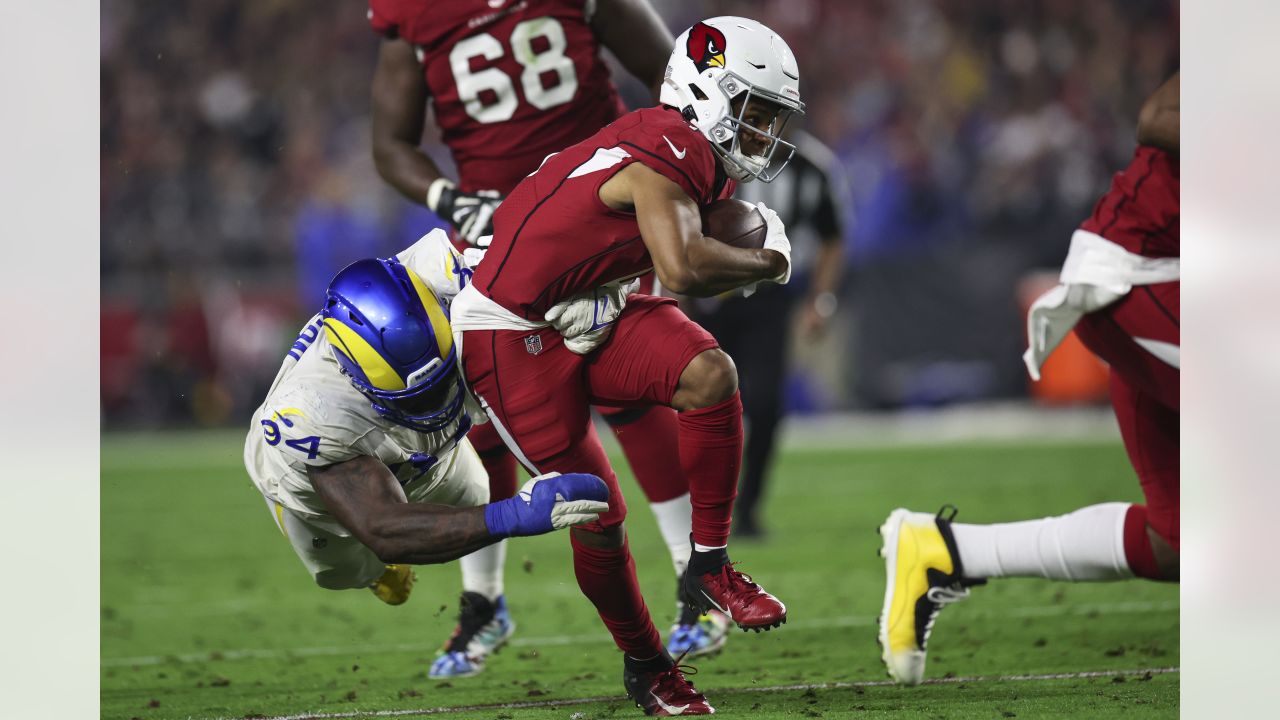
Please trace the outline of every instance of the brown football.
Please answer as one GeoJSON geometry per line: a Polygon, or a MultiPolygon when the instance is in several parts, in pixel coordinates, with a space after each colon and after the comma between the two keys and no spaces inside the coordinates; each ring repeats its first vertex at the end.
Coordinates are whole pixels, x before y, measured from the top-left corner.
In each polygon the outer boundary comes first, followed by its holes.
{"type": "Polygon", "coordinates": [[[735,247],[750,249],[763,247],[766,238],[767,228],[764,218],[754,205],[738,199],[729,198],[715,201],[702,209],[702,230],[703,234],[735,247]]]}

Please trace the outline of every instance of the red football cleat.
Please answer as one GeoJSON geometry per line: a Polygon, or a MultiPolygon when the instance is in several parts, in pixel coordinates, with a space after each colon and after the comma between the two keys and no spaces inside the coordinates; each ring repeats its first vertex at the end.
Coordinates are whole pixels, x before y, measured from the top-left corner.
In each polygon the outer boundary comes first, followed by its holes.
{"type": "Polygon", "coordinates": [[[738,626],[744,630],[752,629],[758,632],[776,627],[786,622],[786,605],[752,581],[751,577],[734,569],[735,563],[727,563],[716,571],[696,577],[686,571],[684,579],[684,590],[687,600],[693,602],[703,613],[715,608],[729,615],[738,626]]]}
{"type": "Polygon", "coordinates": [[[715,710],[707,701],[704,695],[696,690],[691,682],[685,677],[685,673],[696,674],[696,669],[672,661],[664,652],[665,662],[673,663],[664,669],[646,670],[634,668],[624,664],[624,685],[628,695],[646,715],[664,717],[688,715],[703,715],[714,714],[715,710]]]}

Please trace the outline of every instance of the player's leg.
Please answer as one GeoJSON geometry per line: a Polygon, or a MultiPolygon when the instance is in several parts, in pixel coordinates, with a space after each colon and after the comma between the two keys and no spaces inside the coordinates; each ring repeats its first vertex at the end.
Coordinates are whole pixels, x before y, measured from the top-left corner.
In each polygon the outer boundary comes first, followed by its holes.
{"type": "Polygon", "coordinates": [[[677,414],[669,408],[657,406],[634,406],[630,407],[598,406],[596,408],[610,427],[623,451],[639,485],[650,505],[662,536],[669,549],[676,575],[682,574],[690,552],[689,535],[691,526],[688,484],[679,462],[677,414]]]}
{"type": "Polygon", "coordinates": [[[692,549],[690,542],[692,508],[686,479],[680,465],[677,415],[671,408],[660,406],[622,407],[596,406],[618,440],[655,517],[658,527],[671,555],[676,581],[676,615],[667,642],[668,652],[674,656],[685,655],[692,657],[714,653],[721,649],[726,641],[729,621],[720,613],[705,614],[681,601],[681,580],[692,549]]]}
{"type": "MultiPolygon", "coordinates": [[[[499,650],[514,633],[516,625],[507,608],[503,585],[503,566],[506,554],[506,541],[502,540],[461,558],[462,588],[459,604],[459,620],[452,633],[431,665],[427,676],[434,679],[441,679],[472,676],[482,671],[488,657],[499,650]]],[[[444,460],[445,480],[409,497],[410,501],[436,503],[462,507],[478,506],[489,501],[491,488],[482,460],[467,438],[444,460]]]]}
{"type": "MultiPolygon", "coordinates": [[[[484,659],[504,645],[514,632],[516,625],[510,614],[504,592],[504,575],[508,543],[504,540],[459,559],[463,590],[459,605],[459,622],[429,670],[429,677],[437,679],[475,675],[483,669],[484,659]]],[[[480,424],[469,430],[466,446],[477,455],[487,482],[487,498],[502,499],[514,496],[517,487],[516,461],[491,424],[480,424]]]]}
{"type": "Polygon", "coordinates": [[[728,348],[739,368],[745,427],[745,441],[742,474],[734,509],[734,534],[740,537],[762,537],[763,531],[758,511],[776,444],[777,432],[781,418],[790,322],[791,304],[787,289],[781,286],[767,286],[738,304],[739,327],[750,328],[751,340],[728,348]]]}
{"type": "Polygon", "coordinates": [[[269,499],[265,499],[268,509],[277,525],[317,585],[325,589],[336,590],[369,588],[382,601],[392,606],[406,602],[412,590],[414,575],[409,565],[386,565],[366,546],[350,535],[343,535],[307,519],[269,499]]]}
{"type": "Polygon", "coordinates": [[[1127,519],[1125,531],[1125,552],[1134,573],[1143,578],[1179,581],[1180,525],[1180,415],[1148,394],[1133,387],[1114,370],[1111,377],[1111,398],[1127,453],[1142,485],[1146,505],[1134,505],[1127,519]]]}
{"type": "Polygon", "coordinates": [[[1129,294],[1104,309],[1085,315],[1076,326],[1075,332],[1085,346],[1109,364],[1113,371],[1121,376],[1128,385],[1177,413],[1180,404],[1180,282],[1174,282],[1135,287],[1129,294]]]}
{"type": "Polygon", "coordinates": [[[728,560],[727,543],[742,451],[741,405],[733,361],[719,349],[713,336],[687,318],[671,300],[634,296],[618,319],[613,333],[587,366],[587,385],[594,401],[609,404],[659,403],[679,410],[681,465],[690,484],[694,549],[685,576],[686,601],[693,601],[703,611],[715,608],[727,613],[740,627],[765,629],[785,622],[785,606],[733,568],[728,560]]]}
{"type": "Polygon", "coordinates": [[[1178,580],[1180,488],[1179,438],[1180,422],[1180,282],[1171,282],[1138,287],[1115,304],[1082,318],[1076,329],[1083,343],[1111,366],[1111,398],[1128,456],[1141,483],[1146,501],[1143,521],[1132,520],[1127,548],[1136,559],[1149,550],[1151,565],[1135,565],[1135,571],[1142,577],[1178,580]]]}
{"type": "Polygon", "coordinates": [[[879,638],[890,674],[900,682],[915,683],[923,677],[926,644],[934,617],[943,605],[966,597],[968,586],[994,577],[1035,577],[1071,581],[1107,581],[1135,577],[1177,581],[1179,540],[1178,289],[1177,282],[1139,288],[1108,308],[1085,316],[1076,328],[1083,343],[1112,366],[1111,398],[1129,457],[1144,489],[1146,504],[1106,503],[1083,508],[1061,516],[989,525],[952,524],[945,518],[895,509],[882,528],[888,577],[879,638]]]}
{"type": "Polygon", "coordinates": [[[609,509],[598,521],[571,530],[575,572],[580,588],[596,608],[619,648],[631,658],[650,658],[662,653],[662,643],[642,598],[622,524],[627,506],[590,419],[590,409],[581,380],[585,359],[564,349],[561,336],[548,328],[533,334],[504,331],[467,331],[464,342],[464,362],[469,383],[484,404],[496,428],[521,463],[533,474],[553,471],[594,473],[604,479],[610,488],[609,509]],[[527,336],[538,335],[536,362],[531,359],[527,336]]]}

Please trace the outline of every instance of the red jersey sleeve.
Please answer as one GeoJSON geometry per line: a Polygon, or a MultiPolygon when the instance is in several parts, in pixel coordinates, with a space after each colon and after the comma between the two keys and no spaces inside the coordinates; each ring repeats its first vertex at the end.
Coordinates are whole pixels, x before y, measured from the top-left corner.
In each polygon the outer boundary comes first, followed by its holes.
{"type": "Polygon", "coordinates": [[[707,139],[689,125],[673,110],[654,108],[636,113],[640,121],[632,130],[619,133],[619,144],[633,159],[677,184],[700,206],[708,204],[721,195],[721,186],[729,183],[717,183],[718,161],[707,139]]]}
{"type": "Polygon", "coordinates": [[[400,22],[396,11],[399,3],[394,0],[369,0],[369,5],[367,13],[367,17],[374,32],[388,39],[396,39],[400,33],[400,22]]]}

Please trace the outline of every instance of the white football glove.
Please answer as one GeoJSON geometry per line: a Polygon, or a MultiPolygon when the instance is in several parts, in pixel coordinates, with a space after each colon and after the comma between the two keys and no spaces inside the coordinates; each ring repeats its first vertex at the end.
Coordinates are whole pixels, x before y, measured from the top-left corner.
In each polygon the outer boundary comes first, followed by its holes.
{"type": "Polygon", "coordinates": [[[433,211],[455,227],[461,239],[469,245],[479,247],[487,247],[493,232],[493,214],[502,201],[502,197],[497,191],[484,190],[473,193],[465,193],[457,190],[455,184],[446,178],[438,178],[430,184],[425,204],[433,211]]]}
{"type": "Polygon", "coordinates": [[[638,286],[638,281],[626,282],[613,282],[574,296],[553,306],[543,316],[565,339],[565,345],[570,351],[580,355],[589,354],[605,341],[612,332],[613,324],[625,306],[627,295],[638,286]]]}
{"type": "Polygon", "coordinates": [[[769,280],[781,284],[785,284],[789,281],[792,269],[791,264],[791,246],[786,234],[784,225],[776,212],[766,207],[763,202],[757,202],[756,207],[765,219],[767,232],[763,249],[776,251],[782,255],[786,261],[786,268],[783,273],[769,280]]]}
{"type": "Polygon", "coordinates": [[[487,252],[488,241],[492,240],[492,236],[486,236],[479,239],[484,244],[479,247],[469,247],[464,250],[462,254],[465,267],[471,269],[475,269],[483,259],[487,252]]]}

